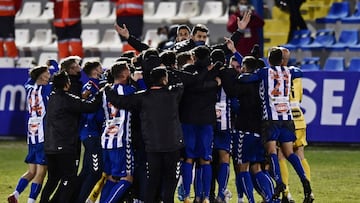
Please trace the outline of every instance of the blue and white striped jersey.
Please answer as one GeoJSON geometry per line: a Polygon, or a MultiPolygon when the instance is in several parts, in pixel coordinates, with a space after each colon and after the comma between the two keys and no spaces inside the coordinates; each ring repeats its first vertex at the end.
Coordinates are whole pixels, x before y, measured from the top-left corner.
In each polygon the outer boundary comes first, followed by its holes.
{"type": "MultiPolygon", "coordinates": [[[[129,111],[122,109],[118,109],[113,106],[107,99],[105,93],[103,93],[103,107],[105,115],[105,128],[102,135],[101,140],[103,150],[104,149],[114,149],[123,147],[131,140],[130,119],[131,114],[129,111]]],[[[136,90],[134,86],[117,84],[112,87],[119,95],[126,95],[133,94],[136,90]]]]}
{"type": "Polygon", "coordinates": [[[25,87],[27,94],[26,100],[27,102],[28,118],[27,143],[30,144],[36,144],[44,142],[44,129],[45,123],[44,118],[45,118],[47,102],[51,91],[51,85],[39,85],[32,82],[28,82],[25,87]]]}

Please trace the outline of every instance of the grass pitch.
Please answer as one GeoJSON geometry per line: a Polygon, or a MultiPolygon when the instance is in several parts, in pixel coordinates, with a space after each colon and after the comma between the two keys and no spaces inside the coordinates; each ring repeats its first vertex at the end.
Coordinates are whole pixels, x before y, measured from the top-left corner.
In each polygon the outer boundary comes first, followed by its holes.
{"type": "MultiPolygon", "coordinates": [[[[355,147],[349,148],[343,148],[336,147],[332,148],[326,147],[307,147],[305,153],[311,168],[311,182],[315,197],[315,202],[320,203],[355,203],[360,201],[360,169],[360,149],[355,147]]],[[[0,141],[0,202],[6,202],[7,197],[14,189],[20,176],[27,170],[27,166],[23,161],[27,152],[27,146],[25,141],[0,141]]],[[[303,194],[300,180],[298,179],[294,170],[288,164],[290,171],[290,190],[292,195],[296,202],[302,202],[303,198],[303,194]]],[[[232,171],[228,187],[233,195],[231,202],[237,203],[234,175],[232,171]]],[[[29,186],[20,196],[20,203],[27,202],[27,198],[29,193],[29,186]]],[[[260,197],[256,195],[257,202],[260,202],[260,197]]]]}

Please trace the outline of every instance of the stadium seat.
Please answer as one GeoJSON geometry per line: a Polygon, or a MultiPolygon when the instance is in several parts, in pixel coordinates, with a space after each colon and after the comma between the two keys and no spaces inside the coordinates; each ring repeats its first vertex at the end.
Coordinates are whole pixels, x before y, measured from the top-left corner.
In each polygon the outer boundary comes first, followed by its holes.
{"type": "Polygon", "coordinates": [[[34,31],[34,36],[29,44],[25,45],[24,47],[30,48],[30,50],[35,51],[41,48],[42,48],[42,46],[48,45],[52,43],[52,33],[51,29],[38,29],[34,31]]]}
{"type": "Polygon", "coordinates": [[[228,21],[229,15],[228,16],[229,11],[229,7],[228,6],[224,14],[217,18],[210,19],[211,22],[215,24],[222,24],[226,25],[228,21]]]}
{"type": "Polygon", "coordinates": [[[109,17],[109,16],[111,13],[111,6],[109,1],[97,1],[93,2],[91,9],[88,15],[82,17],[81,19],[83,24],[96,24],[98,20],[98,19],[105,18],[109,17]]]}
{"type": "Polygon", "coordinates": [[[16,65],[15,63],[16,68],[31,68],[35,66],[36,66],[37,63],[36,62],[34,57],[19,57],[19,58],[16,63],[16,65]]]}
{"type": "Polygon", "coordinates": [[[309,30],[298,30],[294,32],[293,37],[290,41],[289,43],[282,45],[285,47],[289,49],[289,50],[293,50],[301,46],[307,45],[311,43],[312,40],[311,35],[311,31],[309,30]]]}
{"type": "Polygon", "coordinates": [[[98,29],[84,29],[82,32],[81,36],[83,48],[86,49],[90,49],[95,48],[98,44],[100,39],[99,34],[100,36],[98,29]]]}
{"type": "Polygon", "coordinates": [[[82,69],[86,63],[92,61],[96,61],[100,62],[100,57],[84,57],[82,60],[81,65],[82,69]]]}
{"type": "Polygon", "coordinates": [[[223,11],[223,6],[221,1],[208,1],[206,2],[205,3],[203,9],[200,15],[198,16],[192,17],[189,19],[190,23],[195,24],[206,24],[210,19],[214,19],[219,17],[222,15],[223,11]]]}
{"type": "Polygon", "coordinates": [[[8,57],[0,57],[0,68],[11,68],[15,67],[15,63],[14,58],[8,57]]]}
{"type": "Polygon", "coordinates": [[[146,32],[143,42],[147,44],[151,47],[157,48],[155,47],[157,47],[159,42],[160,42],[159,36],[157,34],[157,29],[148,29],[146,32]]]}
{"type": "Polygon", "coordinates": [[[102,68],[105,69],[110,69],[113,64],[117,62],[115,61],[119,58],[117,57],[105,57],[102,62],[102,68]]]}
{"type": "Polygon", "coordinates": [[[29,29],[15,29],[15,41],[16,45],[19,49],[23,47],[29,43],[30,39],[30,33],[29,29]]]}
{"type": "Polygon", "coordinates": [[[355,57],[350,60],[350,64],[348,70],[349,71],[360,71],[360,57],[355,57]]]}
{"type": "Polygon", "coordinates": [[[316,50],[321,49],[327,46],[330,46],[334,44],[336,40],[335,38],[335,34],[334,30],[326,29],[322,29],[317,31],[316,36],[314,40],[311,44],[305,45],[300,45],[300,48],[304,50],[316,50]]]}
{"type": "Polygon", "coordinates": [[[153,16],[155,12],[155,2],[151,1],[144,1],[144,18],[146,18],[150,16],[153,16]]]}
{"type": "Polygon", "coordinates": [[[200,9],[198,0],[181,0],[179,11],[176,16],[168,18],[165,20],[169,23],[180,23],[178,24],[187,23],[189,19],[190,18],[198,15],[200,9]]]}
{"type": "Polygon", "coordinates": [[[51,52],[55,51],[58,51],[58,46],[56,38],[57,37],[53,35],[53,39],[54,38],[52,42],[53,43],[51,43],[47,45],[43,45],[41,49],[43,51],[48,51],[46,52],[51,51],[51,52]]]}
{"type": "Polygon", "coordinates": [[[166,20],[164,19],[170,18],[176,15],[177,3],[175,2],[165,2],[161,1],[159,4],[155,14],[153,16],[149,16],[146,18],[144,18],[144,22],[147,23],[161,23],[166,20]]]}
{"type": "Polygon", "coordinates": [[[323,70],[326,71],[344,71],[345,69],[345,61],[344,57],[329,57],[326,61],[323,70]]]}
{"type": "Polygon", "coordinates": [[[25,2],[21,10],[21,13],[17,16],[15,18],[15,23],[17,24],[24,23],[28,23],[30,18],[31,19],[34,18],[38,18],[41,14],[41,2],[37,1],[39,2],[25,2]]]}
{"type": "Polygon", "coordinates": [[[288,66],[297,66],[298,64],[297,63],[297,59],[295,58],[290,58],[288,62],[288,66]]]}
{"type": "Polygon", "coordinates": [[[98,50],[105,51],[109,51],[120,52],[122,49],[122,43],[118,34],[114,29],[109,29],[105,30],[103,37],[101,41],[96,47],[100,49],[98,50]]]}
{"type": "Polygon", "coordinates": [[[304,71],[316,71],[320,70],[319,61],[320,61],[320,57],[304,57],[302,62],[301,63],[301,69],[304,71]]]}
{"type": "Polygon", "coordinates": [[[81,1],[80,4],[80,8],[81,16],[83,17],[87,15],[89,10],[88,3],[87,1],[81,1]]]}
{"type": "Polygon", "coordinates": [[[114,24],[116,21],[116,7],[113,7],[110,15],[104,18],[97,19],[99,20],[97,21],[101,24],[114,24]]]}
{"type": "Polygon", "coordinates": [[[45,24],[50,22],[54,17],[54,10],[53,12],[54,6],[54,2],[47,2],[44,8],[42,13],[39,17],[30,19],[30,23],[37,24],[45,24]]]}
{"type": "Polygon", "coordinates": [[[357,2],[355,9],[355,11],[352,16],[346,17],[341,19],[341,22],[345,24],[353,24],[360,23],[360,2],[357,2]]]}
{"type": "Polygon", "coordinates": [[[336,50],[343,51],[350,46],[352,46],[358,44],[359,40],[359,31],[357,30],[343,30],[340,35],[338,42],[332,45],[326,47],[327,50],[336,50]]]}
{"type": "Polygon", "coordinates": [[[316,19],[316,23],[336,23],[336,21],[349,16],[350,14],[350,7],[349,2],[345,1],[343,2],[334,2],[331,7],[327,16],[323,18],[320,18],[316,19]]]}
{"type": "Polygon", "coordinates": [[[38,65],[45,65],[47,61],[51,59],[58,60],[58,56],[57,52],[42,52],[39,57],[38,61],[38,65]]]}

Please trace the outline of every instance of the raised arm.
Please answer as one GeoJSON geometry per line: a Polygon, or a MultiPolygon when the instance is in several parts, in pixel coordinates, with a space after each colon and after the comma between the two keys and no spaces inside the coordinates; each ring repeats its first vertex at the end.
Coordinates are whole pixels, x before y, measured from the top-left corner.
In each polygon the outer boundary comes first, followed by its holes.
{"type": "Polygon", "coordinates": [[[129,41],[127,42],[138,51],[141,52],[148,49],[150,47],[147,44],[143,43],[133,36],[131,36],[125,24],[121,25],[124,27],[122,27],[115,23],[114,25],[115,29],[118,33],[120,35],[129,41]]]}

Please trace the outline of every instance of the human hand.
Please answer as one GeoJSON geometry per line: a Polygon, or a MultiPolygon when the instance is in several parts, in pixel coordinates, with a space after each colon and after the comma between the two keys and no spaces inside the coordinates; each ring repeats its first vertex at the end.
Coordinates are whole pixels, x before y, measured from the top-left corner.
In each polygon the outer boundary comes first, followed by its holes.
{"type": "Polygon", "coordinates": [[[118,33],[118,34],[127,39],[130,37],[129,31],[128,30],[125,24],[123,24],[123,27],[120,27],[116,22],[114,25],[115,29],[118,33]]]}
{"type": "Polygon", "coordinates": [[[226,44],[228,49],[233,53],[235,53],[237,51],[235,47],[234,43],[230,38],[224,37],[225,41],[226,44]]]}
{"type": "Polygon", "coordinates": [[[251,17],[251,14],[252,12],[253,11],[249,10],[245,12],[241,20],[239,19],[241,18],[237,17],[237,23],[238,27],[240,30],[244,30],[247,26],[250,21],[251,17]]]}

